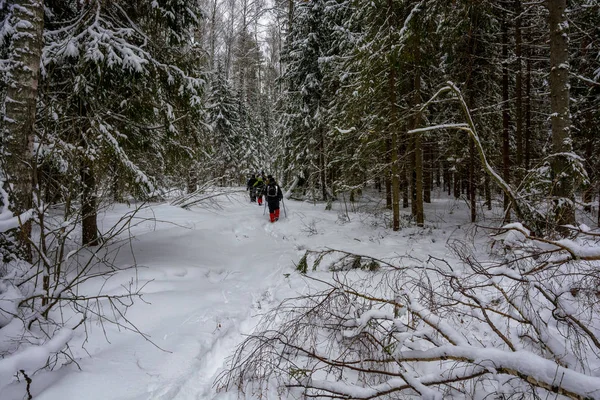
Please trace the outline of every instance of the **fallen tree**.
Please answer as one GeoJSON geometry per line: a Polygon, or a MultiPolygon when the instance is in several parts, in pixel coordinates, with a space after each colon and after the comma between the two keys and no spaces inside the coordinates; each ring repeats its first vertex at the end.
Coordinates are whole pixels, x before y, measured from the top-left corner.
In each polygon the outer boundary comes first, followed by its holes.
{"type": "MultiPolygon", "coordinates": [[[[217,384],[220,390],[237,390],[265,395],[273,390],[292,398],[378,399],[405,398],[443,399],[452,398],[484,398],[488,393],[501,394],[508,398],[544,398],[550,393],[574,399],[600,399],[600,378],[597,374],[600,363],[600,279],[598,235],[577,228],[577,239],[555,241],[536,238],[520,224],[511,224],[493,233],[494,256],[485,262],[467,243],[456,241],[450,244],[460,263],[451,264],[434,256],[417,264],[415,259],[406,260],[405,265],[380,263],[379,273],[354,270],[334,273],[333,282],[314,281],[322,289],[314,294],[285,301],[265,316],[258,331],[245,340],[231,359],[230,368],[219,377],[217,384]]],[[[337,271],[340,264],[359,266],[361,262],[348,263],[349,253],[341,253],[332,263],[337,271]]],[[[323,263],[323,253],[308,253],[306,263],[323,263]]],[[[372,263],[369,257],[354,255],[351,259],[372,263]]]]}

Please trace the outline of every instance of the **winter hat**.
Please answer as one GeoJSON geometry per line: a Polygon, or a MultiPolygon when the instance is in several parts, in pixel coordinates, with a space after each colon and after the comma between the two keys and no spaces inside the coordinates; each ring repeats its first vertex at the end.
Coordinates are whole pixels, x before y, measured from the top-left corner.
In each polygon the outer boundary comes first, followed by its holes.
{"type": "Polygon", "coordinates": [[[270,180],[274,180],[273,176],[272,175],[268,175],[267,178],[270,180]]]}

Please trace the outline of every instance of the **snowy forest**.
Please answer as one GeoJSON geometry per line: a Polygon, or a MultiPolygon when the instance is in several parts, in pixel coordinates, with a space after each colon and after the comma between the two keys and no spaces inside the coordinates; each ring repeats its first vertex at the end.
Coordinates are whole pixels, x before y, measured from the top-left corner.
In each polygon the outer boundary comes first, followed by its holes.
{"type": "Polygon", "coordinates": [[[600,0],[0,0],[0,387],[0,400],[170,399],[600,399],[600,0]],[[248,195],[249,177],[271,174],[284,191],[281,220],[271,224],[248,195]]]}

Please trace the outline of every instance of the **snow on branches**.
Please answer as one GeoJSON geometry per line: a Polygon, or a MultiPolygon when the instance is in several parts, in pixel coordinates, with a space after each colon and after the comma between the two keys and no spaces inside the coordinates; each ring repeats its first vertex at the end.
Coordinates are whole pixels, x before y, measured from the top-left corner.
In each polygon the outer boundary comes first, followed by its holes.
{"type": "Polygon", "coordinates": [[[111,2],[108,6],[99,1],[95,1],[90,3],[77,15],[75,20],[65,24],[59,24],[55,29],[47,30],[44,34],[46,44],[43,50],[42,64],[46,67],[50,64],[59,64],[67,62],[71,59],[81,58],[81,62],[94,64],[111,69],[121,69],[128,72],[150,75],[154,69],[165,75],[170,85],[178,81],[181,85],[180,90],[197,92],[205,83],[202,78],[190,75],[174,64],[170,64],[160,59],[155,47],[157,44],[128,15],[126,11],[116,2],[111,2]]]}
{"type": "MultiPolygon", "coordinates": [[[[322,291],[284,302],[265,316],[260,331],[253,334],[240,346],[231,361],[231,368],[222,374],[218,382],[220,390],[233,389],[263,393],[271,389],[306,397],[368,399],[407,398],[439,399],[452,398],[483,398],[486,394],[501,393],[507,396],[545,397],[549,392],[576,399],[600,399],[600,309],[598,305],[600,277],[598,235],[582,230],[574,242],[539,240],[519,225],[505,227],[496,238],[508,252],[486,260],[462,241],[449,244],[461,263],[453,263],[434,257],[419,263],[412,259],[403,266],[380,263],[382,271],[375,274],[363,272],[335,273],[333,283],[313,279],[322,291]]],[[[321,264],[324,256],[313,253],[314,260],[321,264]]],[[[347,258],[350,254],[342,252],[339,259],[347,258]]]]}

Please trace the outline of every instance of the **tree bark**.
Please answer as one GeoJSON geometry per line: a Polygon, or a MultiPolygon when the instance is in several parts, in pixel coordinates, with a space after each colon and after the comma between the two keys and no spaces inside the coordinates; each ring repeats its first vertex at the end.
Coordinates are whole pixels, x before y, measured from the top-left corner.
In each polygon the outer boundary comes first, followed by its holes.
{"type": "Polygon", "coordinates": [[[327,190],[327,186],[326,175],[327,177],[326,169],[326,165],[325,142],[325,128],[321,125],[319,129],[320,143],[319,165],[320,175],[320,182],[322,190],[322,200],[327,202],[328,197],[327,190]]]}
{"type": "Polygon", "coordinates": [[[444,188],[446,191],[448,196],[452,195],[451,194],[452,188],[452,173],[450,169],[448,161],[444,160],[442,162],[443,174],[444,188]]]}
{"type": "Polygon", "coordinates": [[[216,39],[216,27],[217,5],[218,5],[217,0],[213,0],[211,14],[210,40],[210,70],[212,71],[216,70],[217,67],[215,63],[216,39]]]}
{"type": "MultiPolygon", "coordinates": [[[[502,137],[502,154],[503,176],[504,181],[508,184],[510,183],[510,143],[509,122],[510,116],[508,70],[507,64],[508,60],[508,30],[507,23],[504,19],[501,23],[502,37],[502,99],[503,103],[502,110],[502,120],[503,124],[502,137]]],[[[510,206],[510,200],[506,193],[504,195],[504,209],[506,212],[506,222],[510,222],[510,213],[508,210],[510,206]]]]}
{"type": "Polygon", "coordinates": [[[488,210],[492,210],[492,200],[491,196],[490,179],[488,174],[485,174],[484,182],[485,198],[485,204],[488,210]]]}
{"type": "Polygon", "coordinates": [[[476,222],[477,213],[476,202],[476,173],[475,164],[477,159],[475,147],[474,140],[470,138],[469,141],[469,193],[470,215],[471,221],[472,223],[476,222]]]}
{"type": "MultiPolygon", "coordinates": [[[[390,43],[390,57],[388,78],[388,82],[390,114],[390,120],[389,122],[391,142],[391,171],[392,199],[393,221],[393,230],[398,231],[400,227],[399,219],[399,204],[400,198],[399,181],[398,148],[397,115],[396,80],[396,62],[393,52],[392,43],[390,43]]],[[[387,0],[388,15],[391,17],[394,13],[392,0],[387,0]]],[[[389,27],[390,33],[392,29],[391,22],[393,18],[389,18],[389,27]]]]}
{"type": "Polygon", "coordinates": [[[530,57],[527,57],[526,78],[525,111],[525,150],[524,148],[525,156],[525,170],[528,171],[530,167],[531,153],[531,136],[532,132],[531,119],[531,104],[532,100],[531,95],[531,66],[532,62],[530,57]]]}
{"type": "Polygon", "coordinates": [[[433,167],[433,162],[432,147],[428,142],[424,146],[424,168],[423,195],[423,199],[424,203],[431,203],[431,192],[433,185],[434,180],[433,167]]]}
{"type": "MultiPolygon", "coordinates": [[[[416,133],[414,138],[415,148],[415,214],[417,226],[423,226],[424,224],[423,178],[423,161],[422,140],[422,136],[420,133],[416,133]]],[[[419,125],[415,125],[416,128],[419,125]]]]}
{"type": "Polygon", "coordinates": [[[585,121],[586,142],[585,147],[586,170],[590,179],[590,185],[583,192],[582,198],[584,205],[584,211],[591,212],[592,208],[593,196],[595,189],[593,182],[595,182],[595,172],[591,165],[593,159],[595,139],[593,123],[595,122],[591,110],[586,112],[585,121]]]}
{"type": "MultiPolygon", "coordinates": [[[[9,196],[11,210],[16,216],[33,208],[33,175],[34,171],[33,146],[40,64],[43,42],[43,29],[44,17],[42,0],[15,0],[10,21],[14,30],[9,49],[9,72],[7,80],[4,117],[5,127],[1,142],[3,149],[4,162],[2,166],[5,178],[4,187],[9,196]]],[[[31,261],[32,257],[30,244],[31,228],[31,221],[23,221],[19,233],[19,245],[24,259],[31,261]]]]}
{"type": "Polygon", "coordinates": [[[461,175],[458,170],[456,165],[453,174],[453,183],[454,181],[453,190],[453,194],[455,199],[459,199],[460,197],[460,187],[461,175]]]}
{"type": "Polygon", "coordinates": [[[192,193],[196,191],[198,186],[198,181],[197,164],[194,160],[194,162],[190,163],[190,169],[188,173],[187,182],[187,193],[192,193]]]}
{"type": "Polygon", "coordinates": [[[409,146],[407,145],[407,141],[410,141],[410,135],[406,135],[408,136],[401,141],[400,149],[400,153],[403,157],[404,161],[399,169],[400,173],[400,181],[399,183],[402,189],[402,208],[408,208],[410,204],[409,199],[409,194],[410,182],[408,173],[410,169],[410,163],[406,163],[409,156],[409,146]]]}
{"type": "Polygon", "coordinates": [[[515,133],[516,145],[516,164],[518,168],[522,168],[523,160],[523,136],[522,132],[523,124],[523,114],[522,109],[523,105],[522,96],[522,44],[521,19],[521,0],[514,0],[514,8],[516,16],[515,21],[515,48],[516,66],[515,89],[515,107],[516,129],[515,133]]]}
{"type": "MultiPolygon", "coordinates": [[[[422,133],[414,133],[414,146],[415,168],[415,214],[417,225],[421,227],[424,225],[424,209],[423,186],[424,171],[422,133]]],[[[417,111],[421,103],[421,96],[420,92],[421,88],[420,57],[420,36],[417,31],[415,39],[415,44],[413,53],[415,62],[414,69],[414,90],[413,105],[417,111]]],[[[413,123],[413,129],[418,128],[421,118],[421,114],[418,110],[413,123]]]]}
{"type": "Polygon", "coordinates": [[[95,193],[96,187],[96,182],[95,177],[91,163],[87,160],[82,162],[81,172],[82,194],[81,216],[82,214],[82,245],[87,246],[97,246],[99,241],[97,225],[97,201],[95,193]]]}
{"type": "Polygon", "coordinates": [[[291,29],[293,20],[294,12],[294,0],[289,0],[288,3],[288,29],[287,27],[288,33],[289,33],[291,29]]]}
{"type": "Polygon", "coordinates": [[[389,96],[391,115],[390,125],[391,147],[391,176],[392,196],[393,224],[393,230],[395,231],[399,230],[399,203],[400,199],[398,157],[398,137],[396,119],[396,94],[395,90],[396,82],[396,73],[394,63],[390,63],[389,80],[389,96]]]}
{"type": "Polygon", "coordinates": [[[572,152],[572,142],[570,128],[571,124],[569,110],[569,70],[568,35],[567,31],[568,21],[565,12],[567,0],[551,0],[546,3],[549,11],[550,45],[550,86],[551,108],[552,148],[555,155],[552,162],[552,168],[554,179],[550,195],[555,198],[556,206],[556,222],[560,225],[575,224],[575,216],[573,202],[573,172],[569,166],[569,159],[563,155],[572,152]]]}
{"type": "Polygon", "coordinates": [[[386,150],[385,152],[386,156],[386,162],[389,167],[390,168],[386,168],[385,177],[386,199],[386,208],[392,210],[392,191],[391,168],[392,158],[391,153],[392,149],[391,148],[391,144],[392,142],[390,137],[385,140],[386,150]]]}
{"type": "MultiPolygon", "coordinates": [[[[82,246],[97,246],[99,242],[98,238],[97,215],[96,181],[93,169],[93,163],[85,154],[81,162],[80,172],[81,184],[81,206],[82,246]]],[[[79,113],[83,124],[87,124],[87,106],[84,101],[80,99],[79,108],[79,113]]],[[[87,148],[87,143],[85,125],[79,127],[79,133],[82,148],[87,148]]]]}

